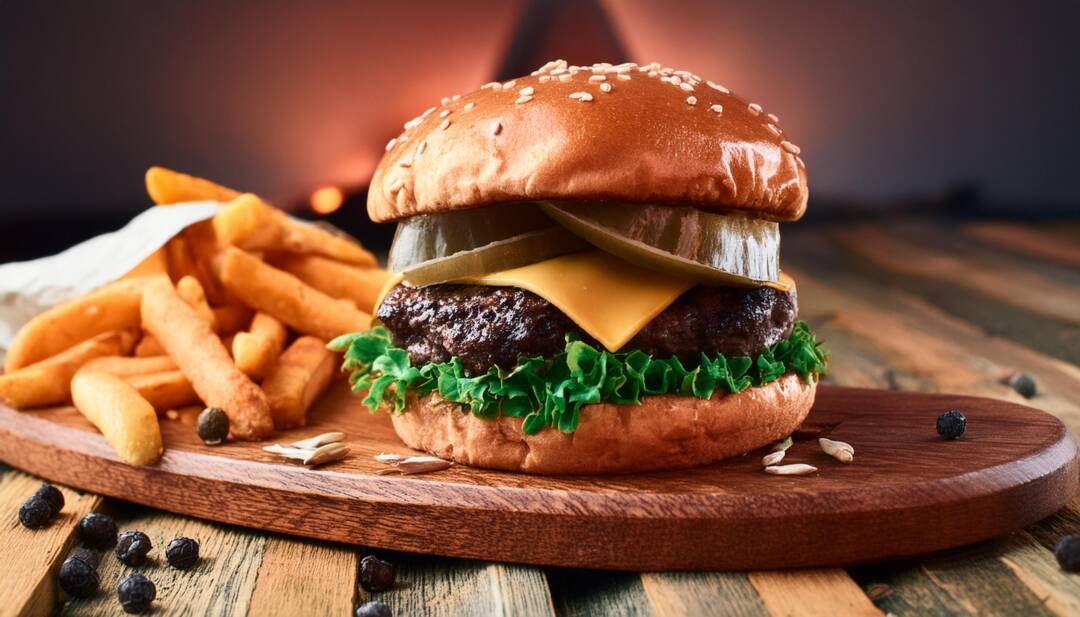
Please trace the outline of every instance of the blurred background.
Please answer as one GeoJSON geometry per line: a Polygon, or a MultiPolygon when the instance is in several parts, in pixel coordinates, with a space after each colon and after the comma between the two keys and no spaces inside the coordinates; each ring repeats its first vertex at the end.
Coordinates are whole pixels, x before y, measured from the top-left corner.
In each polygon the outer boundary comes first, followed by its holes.
{"type": "Polygon", "coordinates": [[[364,189],[385,144],[407,120],[444,96],[470,91],[484,82],[525,73],[556,57],[575,63],[653,61],[693,71],[775,111],[802,150],[810,172],[810,221],[928,210],[959,217],[1007,217],[1043,220],[1080,214],[1077,147],[1080,142],[1080,59],[1074,25],[1080,21],[1080,2],[932,1],[882,2],[653,0],[393,2],[34,2],[0,1],[0,262],[49,254],[97,233],[118,227],[149,204],[141,180],[147,166],[159,164],[262,195],[307,218],[325,217],[377,249],[387,247],[393,229],[366,221],[364,189]]]}

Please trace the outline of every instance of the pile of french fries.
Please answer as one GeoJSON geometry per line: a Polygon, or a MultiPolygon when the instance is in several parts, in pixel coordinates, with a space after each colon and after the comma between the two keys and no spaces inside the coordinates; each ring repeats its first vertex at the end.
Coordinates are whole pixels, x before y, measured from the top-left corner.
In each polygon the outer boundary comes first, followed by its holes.
{"type": "Polygon", "coordinates": [[[39,314],[18,332],[8,352],[0,382],[0,401],[21,410],[71,403],[98,428],[124,461],[139,465],[156,463],[164,450],[158,417],[163,415],[193,424],[192,418],[206,406],[222,408],[230,419],[230,438],[260,441],[275,431],[304,426],[307,411],[337,375],[335,358],[325,345],[332,337],[369,328],[374,304],[389,277],[367,250],[350,238],[319,226],[294,220],[253,194],[243,194],[206,180],[155,167],[146,174],[147,191],[159,207],[189,201],[220,201],[226,205],[212,219],[189,226],[122,279],[39,314]]]}

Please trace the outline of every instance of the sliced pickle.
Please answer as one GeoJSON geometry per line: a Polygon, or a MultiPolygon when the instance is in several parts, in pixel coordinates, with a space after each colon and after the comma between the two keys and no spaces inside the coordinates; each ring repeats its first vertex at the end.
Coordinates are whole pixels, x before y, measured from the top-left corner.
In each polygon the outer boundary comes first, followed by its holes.
{"type": "Polygon", "coordinates": [[[524,233],[490,243],[480,247],[456,252],[447,256],[433,259],[405,268],[402,272],[405,282],[414,286],[421,287],[523,266],[591,247],[589,243],[563,227],[555,226],[548,220],[548,228],[524,233]]]}
{"type": "Polygon", "coordinates": [[[778,224],[741,215],[725,215],[706,213],[689,206],[615,205],[593,202],[541,202],[541,209],[557,222],[599,248],[634,263],[700,281],[727,285],[756,286],[780,281],[778,224]]]}
{"type": "Polygon", "coordinates": [[[537,203],[523,203],[440,214],[416,216],[401,222],[398,226],[388,260],[388,269],[393,272],[402,272],[411,267],[460,252],[479,248],[489,244],[531,232],[554,227],[551,219],[541,211],[537,203]]]}

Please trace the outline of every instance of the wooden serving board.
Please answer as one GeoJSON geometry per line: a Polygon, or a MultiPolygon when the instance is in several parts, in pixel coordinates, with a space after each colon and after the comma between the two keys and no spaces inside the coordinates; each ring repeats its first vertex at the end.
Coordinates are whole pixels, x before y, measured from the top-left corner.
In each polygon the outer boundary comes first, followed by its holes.
{"type": "Polygon", "coordinates": [[[217,447],[203,446],[190,426],[162,420],[167,452],[153,468],[121,464],[105,440],[72,408],[20,413],[0,406],[0,460],[56,482],[182,514],[283,533],[391,549],[490,560],[563,566],[639,570],[704,569],[755,569],[848,564],[912,556],[987,539],[1027,525],[1063,507],[1078,487],[1077,446],[1070,432],[1055,417],[1031,408],[991,399],[820,386],[816,405],[784,462],[807,462],[820,468],[813,476],[787,477],[764,474],[759,461],[764,451],[694,470],[603,477],[533,476],[458,467],[424,476],[383,476],[373,456],[381,452],[406,453],[385,414],[371,415],[339,383],[312,412],[308,428],[281,436],[283,442],[335,429],[346,432],[353,453],[344,461],[313,471],[261,451],[260,444],[232,443],[217,447]],[[968,433],[959,441],[943,441],[935,433],[936,416],[954,407],[968,415],[968,433]],[[845,465],[819,451],[819,435],[846,441],[855,447],[855,462],[845,465]]]}

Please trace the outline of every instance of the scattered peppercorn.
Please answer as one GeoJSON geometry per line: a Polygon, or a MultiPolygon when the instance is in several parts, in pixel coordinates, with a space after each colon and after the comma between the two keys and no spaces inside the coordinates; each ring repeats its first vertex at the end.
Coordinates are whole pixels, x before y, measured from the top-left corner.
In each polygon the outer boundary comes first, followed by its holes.
{"type": "Polygon", "coordinates": [[[146,560],[146,556],[153,547],[149,538],[145,533],[135,530],[130,530],[124,532],[119,535],[115,552],[119,560],[123,563],[129,566],[137,566],[143,564],[146,560]]]}
{"type": "Polygon", "coordinates": [[[23,526],[33,529],[46,527],[57,513],[48,501],[36,495],[33,495],[23,503],[19,510],[18,515],[19,519],[23,526]]]}
{"type": "Polygon", "coordinates": [[[38,489],[34,495],[40,497],[49,503],[58,514],[63,508],[65,504],[65,500],[63,494],[54,486],[45,482],[38,489]]]}
{"type": "Polygon", "coordinates": [[[966,417],[959,410],[950,410],[938,417],[936,426],[938,434],[945,439],[958,439],[964,434],[966,427],[966,417]]]}
{"type": "Polygon", "coordinates": [[[211,407],[203,410],[198,417],[197,422],[197,435],[208,445],[217,445],[223,442],[227,437],[229,430],[229,418],[221,408],[211,407]]]}
{"type": "Polygon", "coordinates": [[[391,588],[394,584],[396,575],[395,567],[391,563],[381,560],[373,555],[368,555],[361,560],[360,567],[360,584],[365,590],[374,592],[381,591],[391,588]]]}
{"type": "Polygon", "coordinates": [[[116,543],[118,530],[115,523],[109,515],[101,513],[93,512],[84,516],[78,524],[77,528],[81,541],[86,545],[93,548],[108,549],[116,543]]]}
{"type": "Polygon", "coordinates": [[[356,608],[355,617],[392,617],[392,613],[389,606],[380,602],[368,602],[356,608]]]}
{"type": "Polygon", "coordinates": [[[60,587],[69,595],[76,598],[86,598],[94,594],[99,585],[99,579],[95,567],[83,560],[73,555],[65,559],[60,568],[58,576],[60,587]]]}
{"type": "Polygon", "coordinates": [[[1024,372],[1014,372],[1007,378],[1006,383],[1022,396],[1029,399],[1034,397],[1037,393],[1037,385],[1035,379],[1031,374],[1024,372]]]}
{"type": "Polygon", "coordinates": [[[176,537],[169,542],[165,551],[168,562],[174,567],[180,569],[189,569],[199,560],[199,544],[196,540],[185,537],[176,537]]]}
{"type": "Polygon", "coordinates": [[[77,559],[96,569],[99,564],[99,558],[97,554],[83,547],[76,547],[71,552],[67,558],[77,559]]]}
{"type": "Polygon", "coordinates": [[[1080,571],[1080,535],[1069,535],[1061,538],[1055,545],[1054,550],[1055,556],[1061,568],[1067,572],[1076,572],[1080,571]]]}
{"type": "Polygon", "coordinates": [[[121,580],[117,586],[117,595],[122,608],[126,613],[140,613],[147,610],[156,597],[156,587],[146,576],[140,573],[134,573],[121,580]]]}

